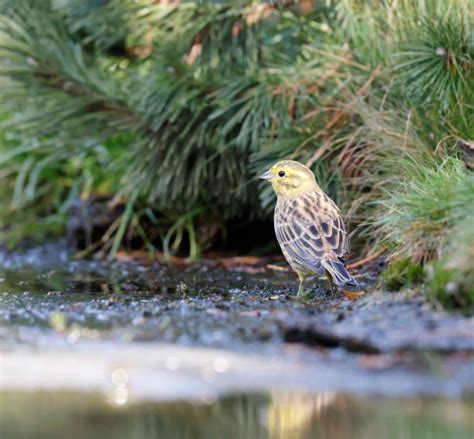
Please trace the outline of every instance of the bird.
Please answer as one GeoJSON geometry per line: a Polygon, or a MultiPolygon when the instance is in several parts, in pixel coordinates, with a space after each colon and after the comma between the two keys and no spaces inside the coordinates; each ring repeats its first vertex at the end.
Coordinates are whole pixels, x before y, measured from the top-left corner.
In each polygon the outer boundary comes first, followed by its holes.
{"type": "Polygon", "coordinates": [[[311,169],[301,163],[291,160],[284,160],[278,162],[259,177],[270,182],[277,196],[277,200],[274,212],[274,226],[276,236],[282,251],[287,261],[298,276],[299,280],[298,296],[304,294],[304,282],[307,277],[317,275],[322,276],[326,273],[331,291],[334,293],[334,284],[339,288],[348,285],[357,286],[358,284],[345,267],[345,255],[350,252],[350,244],[340,211],[334,201],[327,196],[319,186],[311,169]]]}
{"type": "Polygon", "coordinates": [[[458,139],[456,142],[457,145],[462,152],[462,159],[464,163],[467,170],[473,172],[474,170],[474,142],[461,139],[458,139]]]}

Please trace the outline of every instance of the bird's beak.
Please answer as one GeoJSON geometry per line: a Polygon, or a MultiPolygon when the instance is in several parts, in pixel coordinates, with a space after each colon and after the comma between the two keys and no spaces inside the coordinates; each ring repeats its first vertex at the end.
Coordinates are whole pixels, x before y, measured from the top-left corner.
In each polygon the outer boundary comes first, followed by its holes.
{"type": "Polygon", "coordinates": [[[260,179],[269,180],[270,180],[275,177],[274,176],[270,171],[267,171],[265,172],[259,176],[260,179]]]}

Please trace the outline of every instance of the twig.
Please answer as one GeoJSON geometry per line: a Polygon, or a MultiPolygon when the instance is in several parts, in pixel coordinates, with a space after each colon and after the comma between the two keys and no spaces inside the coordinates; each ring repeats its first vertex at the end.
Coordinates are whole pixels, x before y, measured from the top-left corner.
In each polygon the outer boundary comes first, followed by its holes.
{"type": "Polygon", "coordinates": [[[290,267],[286,267],[280,266],[273,264],[267,264],[266,266],[267,268],[275,271],[288,272],[290,271],[290,267]]]}
{"type": "Polygon", "coordinates": [[[361,259],[349,264],[347,264],[347,268],[349,269],[353,269],[365,264],[374,260],[378,257],[387,249],[384,245],[383,247],[376,252],[362,259],[361,259]]]}
{"type": "Polygon", "coordinates": [[[314,47],[311,47],[311,50],[339,61],[343,63],[360,69],[365,71],[369,71],[372,69],[368,66],[366,66],[350,60],[342,56],[337,55],[314,47]]]}

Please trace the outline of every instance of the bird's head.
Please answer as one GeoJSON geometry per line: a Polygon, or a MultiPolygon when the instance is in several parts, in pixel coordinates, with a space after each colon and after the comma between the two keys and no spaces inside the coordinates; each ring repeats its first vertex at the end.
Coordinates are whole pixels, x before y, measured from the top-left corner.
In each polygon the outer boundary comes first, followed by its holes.
{"type": "Polygon", "coordinates": [[[274,165],[266,172],[261,175],[260,178],[270,181],[274,190],[278,196],[295,196],[312,190],[319,189],[314,175],[308,167],[298,162],[289,160],[285,160],[279,162],[274,165]]]}

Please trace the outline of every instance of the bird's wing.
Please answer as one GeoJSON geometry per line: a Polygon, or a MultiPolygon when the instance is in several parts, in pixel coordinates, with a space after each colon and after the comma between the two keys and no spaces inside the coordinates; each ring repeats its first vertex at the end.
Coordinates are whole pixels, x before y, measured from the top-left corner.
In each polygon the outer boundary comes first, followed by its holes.
{"type": "Polygon", "coordinates": [[[322,199],[320,209],[314,214],[319,218],[319,222],[323,231],[323,235],[335,255],[342,258],[351,251],[349,241],[343,220],[342,219],[339,209],[332,199],[329,198],[326,194],[322,194],[322,199]]]}
{"type": "Polygon", "coordinates": [[[280,207],[275,223],[275,229],[278,240],[293,261],[300,265],[306,266],[317,272],[323,272],[320,260],[325,259],[332,259],[337,258],[342,260],[344,256],[349,250],[349,244],[343,222],[338,209],[332,201],[323,194],[314,192],[292,200],[286,200],[280,207]]]}

